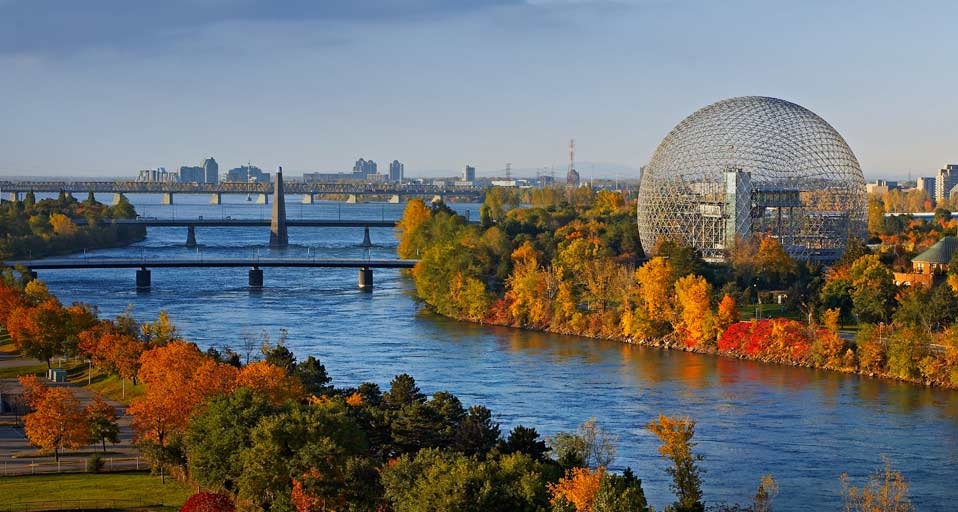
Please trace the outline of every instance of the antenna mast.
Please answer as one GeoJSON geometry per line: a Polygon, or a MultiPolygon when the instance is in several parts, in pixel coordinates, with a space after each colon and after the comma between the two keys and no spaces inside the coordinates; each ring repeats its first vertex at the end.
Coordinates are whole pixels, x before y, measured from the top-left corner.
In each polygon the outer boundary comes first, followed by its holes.
{"type": "Polygon", "coordinates": [[[570,172],[574,170],[575,168],[574,162],[575,148],[575,144],[574,139],[570,139],[570,161],[569,168],[570,172]]]}

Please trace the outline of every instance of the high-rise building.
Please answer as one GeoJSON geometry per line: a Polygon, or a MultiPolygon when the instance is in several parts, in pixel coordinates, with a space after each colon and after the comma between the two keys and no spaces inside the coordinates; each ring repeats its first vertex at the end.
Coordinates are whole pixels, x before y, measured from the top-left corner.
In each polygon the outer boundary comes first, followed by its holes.
{"type": "Polygon", "coordinates": [[[139,171],[136,181],[139,182],[161,182],[165,183],[176,182],[178,177],[177,173],[172,172],[168,172],[162,167],[159,168],[143,170],[139,171]]]}
{"type": "Polygon", "coordinates": [[[389,181],[394,182],[401,182],[403,179],[404,165],[400,162],[398,160],[394,160],[389,167],[389,181]]]}
{"type": "Polygon", "coordinates": [[[270,183],[270,174],[264,172],[256,166],[247,165],[231,169],[227,171],[225,179],[227,182],[242,183],[270,183]]]}
{"type": "Polygon", "coordinates": [[[476,171],[474,166],[466,165],[464,169],[462,177],[462,181],[467,182],[475,182],[476,171]]]}
{"type": "Polygon", "coordinates": [[[935,181],[936,181],[934,177],[918,177],[916,183],[916,187],[918,190],[925,191],[929,196],[934,196],[935,192],[935,181]]]}
{"type": "Polygon", "coordinates": [[[208,157],[210,158],[205,159],[202,166],[204,170],[205,178],[205,183],[209,183],[214,184],[218,183],[219,179],[218,172],[218,165],[213,157],[208,157]]]}
{"type": "Polygon", "coordinates": [[[199,166],[181,166],[179,169],[179,182],[184,183],[204,183],[206,179],[204,168],[199,166]]]}
{"type": "Polygon", "coordinates": [[[377,173],[377,165],[375,161],[371,160],[367,160],[360,158],[355,164],[353,170],[354,174],[359,174],[364,176],[377,173]]]}
{"type": "Polygon", "coordinates": [[[949,198],[951,190],[958,182],[958,164],[948,164],[944,168],[939,170],[935,179],[935,200],[940,203],[949,198]]]}

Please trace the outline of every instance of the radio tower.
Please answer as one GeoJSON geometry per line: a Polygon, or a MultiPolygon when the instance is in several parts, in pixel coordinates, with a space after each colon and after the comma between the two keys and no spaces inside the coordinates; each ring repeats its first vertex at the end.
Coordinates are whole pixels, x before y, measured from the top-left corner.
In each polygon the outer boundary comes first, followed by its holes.
{"type": "Polygon", "coordinates": [[[569,169],[567,175],[566,181],[567,186],[578,187],[580,182],[580,178],[579,174],[575,169],[575,163],[574,159],[575,151],[575,144],[574,139],[570,139],[570,158],[569,169]]]}

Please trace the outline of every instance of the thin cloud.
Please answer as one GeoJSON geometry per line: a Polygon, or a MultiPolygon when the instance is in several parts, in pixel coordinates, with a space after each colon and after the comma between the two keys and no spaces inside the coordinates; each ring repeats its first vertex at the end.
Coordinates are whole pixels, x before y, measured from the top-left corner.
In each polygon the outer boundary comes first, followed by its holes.
{"type": "Polygon", "coordinates": [[[91,48],[131,48],[156,46],[172,34],[181,34],[186,38],[191,31],[202,30],[208,26],[228,22],[299,22],[306,21],[362,23],[367,22],[406,22],[427,20],[496,7],[525,4],[523,0],[287,0],[279,2],[268,0],[164,0],[159,2],[128,0],[0,0],[0,54],[48,54],[71,53],[91,48]]]}

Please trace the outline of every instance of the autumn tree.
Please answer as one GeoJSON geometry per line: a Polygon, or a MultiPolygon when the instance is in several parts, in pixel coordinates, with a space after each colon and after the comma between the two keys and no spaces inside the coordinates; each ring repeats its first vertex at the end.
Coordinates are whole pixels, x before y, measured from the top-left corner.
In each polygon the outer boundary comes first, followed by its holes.
{"type": "Polygon", "coordinates": [[[60,213],[55,213],[50,216],[49,222],[52,228],[53,232],[56,236],[72,236],[77,234],[77,228],[70,218],[60,213]]]}
{"type": "Polygon", "coordinates": [[[162,346],[172,341],[180,339],[179,334],[176,328],[165,311],[161,310],[156,321],[152,322],[145,322],[141,325],[142,333],[142,339],[151,347],[157,347],[162,346]]]}
{"type": "Polygon", "coordinates": [[[684,336],[687,343],[691,346],[701,346],[714,341],[715,319],[711,307],[711,286],[703,277],[689,274],[675,282],[675,290],[678,313],[676,327],[684,336]]]}
{"type": "Polygon", "coordinates": [[[421,199],[411,199],[407,204],[404,210],[403,216],[397,226],[400,241],[397,253],[403,258],[418,258],[421,247],[417,240],[415,234],[421,225],[430,219],[431,215],[431,211],[421,199]]]}
{"type": "Polygon", "coordinates": [[[729,326],[739,321],[739,315],[736,302],[734,298],[728,294],[724,294],[722,299],[719,303],[717,308],[716,323],[716,331],[718,335],[725,331],[729,326]]]}
{"type": "Polygon", "coordinates": [[[56,298],[51,297],[44,300],[38,305],[34,307],[21,307],[14,311],[8,319],[7,329],[13,341],[23,355],[43,361],[47,363],[48,368],[52,367],[51,360],[54,356],[62,353],[65,339],[69,333],[69,315],[56,298]]]}
{"type": "Polygon", "coordinates": [[[847,473],[843,473],[840,478],[842,485],[842,493],[846,512],[912,512],[916,510],[908,496],[909,484],[899,471],[893,469],[890,459],[883,458],[884,465],[882,469],[877,471],[870,476],[867,484],[859,488],[850,484],[847,473]]]}
{"type": "Polygon", "coordinates": [[[116,410],[113,406],[107,403],[98,395],[84,408],[84,413],[89,431],[89,437],[92,442],[101,442],[102,452],[106,453],[105,444],[107,440],[114,444],[119,443],[119,431],[118,418],[116,410]]]}
{"type": "Polygon", "coordinates": [[[678,501],[672,506],[676,512],[700,512],[704,510],[701,487],[701,470],[697,464],[702,459],[701,455],[695,455],[692,451],[696,443],[692,442],[695,426],[695,421],[689,418],[678,418],[660,415],[658,419],[649,423],[646,428],[657,436],[660,441],[659,453],[672,464],[667,470],[674,482],[669,486],[676,494],[678,501]]]}
{"type": "Polygon", "coordinates": [[[753,500],[753,506],[752,510],[755,512],[772,512],[772,504],[779,491],[779,486],[771,474],[761,476],[760,482],[753,500]]]}
{"type": "Polygon", "coordinates": [[[565,476],[555,483],[546,485],[552,497],[550,501],[554,507],[559,506],[564,502],[573,505],[575,512],[592,512],[594,502],[599,490],[602,478],[606,471],[605,466],[594,469],[584,468],[573,468],[568,470],[565,476]]]}
{"type": "Polygon", "coordinates": [[[146,392],[130,404],[127,413],[133,416],[132,422],[139,443],[163,475],[167,466],[180,467],[185,461],[180,442],[194,408],[211,396],[228,393],[234,387],[237,370],[232,366],[212,360],[199,351],[195,344],[175,340],[164,345],[144,352],[140,359],[140,377],[146,385],[146,392]]]}
{"type": "Polygon", "coordinates": [[[208,492],[198,492],[188,498],[180,509],[180,512],[234,512],[236,509],[231,499],[225,495],[208,492]]]}
{"type": "Polygon", "coordinates": [[[816,365],[826,368],[840,369],[845,367],[845,358],[846,352],[844,340],[839,336],[839,325],[840,309],[833,308],[825,311],[822,315],[822,328],[818,330],[813,343],[812,352],[816,365]]]}
{"type": "Polygon", "coordinates": [[[677,278],[670,260],[658,256],[653,258],[636,270],[635,277],[639,284],[640,309],[638,313],[644,320],[637,323],[638,330],[648,330],[647,335],[651,337],[657,337],[665,334],[674,315],[675,293],[675,283],[677,278]]]}
{"type": "Polygon", "coordinates": [[[31,444],[38,447],[43,452],[53,452],[58,463],[62,449],[68,448],[77,449],[90,443],[90,432],[84,417],[84,411],[72,390],[65,387],[55,387],[46,390],[35,404],[34,411],[24,417],[24,431],[31,444]]]}
{"type": "Polygon", "coordinates": [[[285,369],[279,367],[264,361],[259,361],[247,365],[241,369],[236,377],[235,383],[236,387],[246,387],[268,397],[272,403],[278,405],[290,400],[295,400],[303,398],[305,394],[303,387],[298,378],[288,375],[285,369]]]}
{"type": "Polygon", "coordinates": [[[778,287],[785,283],[789,276],[793,275],[796,269],[796,263],[786,252],[777,239],[767,236],[761,240],[758,251],[759,276],[767,280],[767,286],[778,287]]]}

